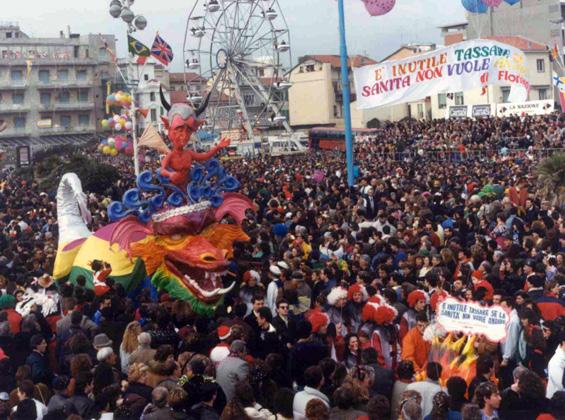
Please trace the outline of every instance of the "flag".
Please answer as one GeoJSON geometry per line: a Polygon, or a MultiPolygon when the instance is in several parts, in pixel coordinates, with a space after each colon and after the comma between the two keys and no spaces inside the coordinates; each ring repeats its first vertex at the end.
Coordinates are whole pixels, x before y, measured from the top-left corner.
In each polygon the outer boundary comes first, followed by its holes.
{"type": "Polygon", "coordinates": [[[142,118],[147,118],[148,112],[149,114],[149,109],[145,108],[141,109],[140,107],[140,109],[136,109],[137,113],[144,117],[142,118]]]}
{"type": "Polygon", "coordinates": [[[160,37],[158,33],[157,34],[151,49],[151,55],[166,66],[170,64],[173,59],[174,55],[171,46],[160,37]]]}
{"type": "MultiPolygon", "coordinates": [[[[108,80],[106,83],[106,91],[107,98],[111,93],[111,81],[108,80]]],[[[106,101],[106,114],[109,114],[110,112],[110,106],[108,101],[106,101]]]]}
{"type": "Polygon", "coordinates": [[[138,146],[144,146],[158,151],[163,154],[169,153],[170,150],[165,143],[155,128],[152,124],[148,124],[143,133],[138,141],[138,146]]]}
{"type": "Polygon", "coordinates": [[[560,104],[562,112],[565,112],[565,77],[559,77],[555,71],[552,74],[553,85],[558,88],[560,104]]]}
{"type": "Polygon", "coordinates": [[[554,40],[554,46],[552,50],[552,54],[553,60],[559,62],[560,64],[560,56],[558,47],[556,42],[554,40]]]}
{"type": "Polygon", "coordinates": [[[143,65],[147,59],[151,54],[150,49],[145,45],[136,39],[129,35],[128,36],[128,50],[132,55],[137,56],[137,63],[143,65]]]}
{"type": "Polygon", "coordinates": [[[117,65],[117,57],[114,51],[109,47],[108,42],[104,39],[103,38],[103,42],[104,48],[105,48],[113,63],[117,65]]]}
{"type": "Polygon", "coordinates": [[[26,80],[30,80],[29,79],[31,72],[33,63],[32,60],[26,60],[26,69],[27,67],[26,74],[26,80]]]}

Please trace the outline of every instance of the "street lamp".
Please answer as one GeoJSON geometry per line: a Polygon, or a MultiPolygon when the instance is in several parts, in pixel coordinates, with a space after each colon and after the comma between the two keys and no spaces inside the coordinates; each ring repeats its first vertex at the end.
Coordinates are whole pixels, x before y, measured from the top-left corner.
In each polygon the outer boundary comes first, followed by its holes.
{"type": "MultiPolygon", "coordinates": [[[[109,7],[109,13],[114,18],[121,18],[126,23],[128,28],[127,31],[130,34],[136,31],[145,29],[147,25],[147,19],[141,15],[137,15],[131,10],[131,6],[134,4],[135,0],[111,0],[109,7]]],[[[139,164],[137,138],[136,101],[136,86],[131,86],[132,93],[131,118],[133,127],[132,131],[132,135],[134,154],[134,167],[135,175],[139,176],[139,164]]],[[[118,68],[118,71],[124,80],[125,83],[129,86],[128,82],[118,68]]]]}

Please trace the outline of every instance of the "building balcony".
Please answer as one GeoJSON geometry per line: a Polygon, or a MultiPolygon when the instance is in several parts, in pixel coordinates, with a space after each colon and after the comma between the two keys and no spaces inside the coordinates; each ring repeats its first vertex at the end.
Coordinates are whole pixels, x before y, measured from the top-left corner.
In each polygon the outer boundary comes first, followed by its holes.
{"type": "Polygon", "coordinates": [[[28,130],[24,128],[20,129],[13,128],[9,128],[4,131],[0,133],[0,139],[13,138],[19,138],[29,136],[29,132],[28,130]]]}
{"type": "Polygon", "coordinates": [[[95,104],[91,102],[78,102],[60,103],[56,103],[48,104],[41,104],[39,107],[40,111],[47,111],[51,112],[52,111],[56,112],[61,111],[82,111],[91,110],[95,108],[95,104]]]}
{"type": "Polygon", "coordinates": [[[74,125],[66,127],[62,127],[57,125],[50,128],[40,128],[38,133],[42,136],[46,135],[67,134],[76,134],[93,133],[96,131],[96,127],[92,125],[84,126],[76,126],[74,125]]]}
{"type": "Polygon", "coordinates": [[[64,89],[81,88],[90,88],[94,86],[94,80],[80,80],[82,81],[73,80],[63,81],[56,80],[45,83],[40,81],[36,84],[37,90],[48,90],[66,88],[64,89]]]}
{"type": "Polygon", "coordinates": [[[19,105],[13,104],[8,104],[0,103],[0,115],[3,114],[17,114],[26,113],[30,111],[30,106],[26,104],[19,105]]]}
{"type": "Polygon", "coordinates": [[[1,80],[0,83],[0,90],[24,90],[28,88],[29,84],[24,81],[19,81],[15,82],[10,80],[1,80]]]}
{"type": "MultiPolygon", "coordinates": [[[[110,62],[110,60],[99,60],[80,58],[82,59],[66,59],[44,58],[34,58],[32,59],[34,67],[51,66],[77,65],[84,66],[95,66],[101,64],[106,64],[110,62]]],[[[26,61],[29,59],[18,58],[20,59],[8,59],[0,60],[0,67],[21,66],[25,66],[27,65],[26,61]]]]}

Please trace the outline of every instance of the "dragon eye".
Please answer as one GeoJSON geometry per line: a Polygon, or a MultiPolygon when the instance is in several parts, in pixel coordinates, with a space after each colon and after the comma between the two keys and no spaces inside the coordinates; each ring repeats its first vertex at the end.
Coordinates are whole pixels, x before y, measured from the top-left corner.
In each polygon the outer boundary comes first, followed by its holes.
{"type": "Polygon", "coordinates": [[[178,241],[182,239],[184,237],[180,234],[173,234],[175,235],[171,235],[170,239],[174,241],[178,241]]]}

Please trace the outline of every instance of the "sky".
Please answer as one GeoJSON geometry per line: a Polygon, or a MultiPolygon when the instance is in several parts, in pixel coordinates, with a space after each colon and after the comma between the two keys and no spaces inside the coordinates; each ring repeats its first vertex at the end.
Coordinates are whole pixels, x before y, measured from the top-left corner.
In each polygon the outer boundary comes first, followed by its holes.
{"type": "MultiPolygon", "coordinates": [[[[373,18],[366,12],[362,0],[344,0],[346,8],[346,29],[349,55],[364,54],[375,59],[383,58],[403,44],[414,42],[426,43],[431,42],[442,43],[438,26],[465,21],[464,10],[459,0],[397,0],[396,6],[388,15],[373,18]]],[[[109,0],[25,0],[25,7],[18,1],[2,2],[2,21],[17,21],[24,32],[31,36],[55,37],[70,25],[72,33],[113,33],[118,40],[118,54],[123,57],[126,53],[126,25],[119,19],[114,19],[108,14],[109,0]]],[[[291,32],[292,57],[295,65],[298,57],[309,54],[339,54],[337,0],[278,0],[291,32]]],[[[136,0],[132,8],[135,13],[144,15],[148,21],[147,29],[134,35],[141,41],[150,46],[157,30],[172,47],[176,55],[170,69],[182,72],[182,49],[187,17],[196,0],[136,0]]]]}

